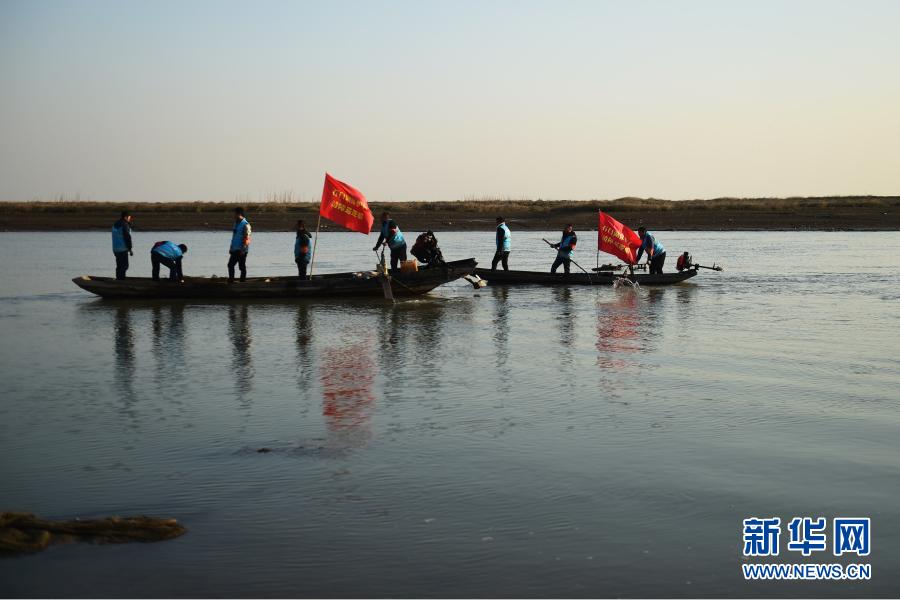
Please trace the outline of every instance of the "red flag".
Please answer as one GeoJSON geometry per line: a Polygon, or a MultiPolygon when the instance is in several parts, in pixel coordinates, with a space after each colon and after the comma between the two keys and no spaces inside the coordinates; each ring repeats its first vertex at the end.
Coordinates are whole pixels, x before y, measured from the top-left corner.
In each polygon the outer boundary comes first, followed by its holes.
{"type": "Polygon", "coordinates": [[[370,210],[366,199],[362,193],[353,187],[334,178],[326,173],[320,208],[320,215],[350,230],[368,234],[371,230],[374,218],[370,210]]]}
{"type": "Polygon", "coordinates": [[[618,257],[629,264],[634,264],[636,252],[642,243],[638,234],[626,226],[601,211],[599,215],[598,232],[598,249],[618,257]]]}

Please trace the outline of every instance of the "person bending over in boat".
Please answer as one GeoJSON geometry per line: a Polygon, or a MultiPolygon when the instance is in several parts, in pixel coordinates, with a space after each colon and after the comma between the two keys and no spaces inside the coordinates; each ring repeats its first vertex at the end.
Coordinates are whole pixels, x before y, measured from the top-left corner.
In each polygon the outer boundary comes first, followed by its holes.
{"type": "Polygon", "coordinates": [[[170,241],[157,241],[151,250],[152,279],[158,282],[159,278],[160,264],[167,266],[170,270],[169,275],[169,279],[175,281],[183,281],[182,258],[189,248],[184,244],[177,245],[170,241]]]}
{"type": "Polygon", "coordinates": [[[126,278],[126,272],[129,267],[129,255],[133,256],[131,229],[132,215],[127,211],[122,211],[120,215],[120,219],[113,224],[112,229],[112,245],[113,251],[116,261],[116,280],[122,280],[126,278]]]}
{"type": "Polygon", "coordinates": [[[635,260],[636,263],[639,262],[645,250],[647,251],[649,270],[649,274],[662,274],[666,256],[666,251],[663,245],[657,241],[653,235],[647,231],[646,227],[642,226],[638,228],[638,234],[641,240],[641,245],[638,249],[635,260]]]}
{"type": "Polygon", "coordinates": [[[252,229],[244,214],[243,208],[238,207],[234,209],[235,220],[235,224],[229,250],[230,257],[227,266],[229,275],[228,282],[233,284],[235,272],[235,264],[240,268],[240,282],[246,281],[246,260],[251,240],[252,229]]]}
{"type": "Polygon", "coordinates": [[[298,268],[298,276],[301,278],[306,278],[307,267],[311,259],[311,245],[310,241],[312,237],[305,227],[305,222],[302,220],[298,220],[296,226],[296,236],[294,250],[295,262],[298,268]]]}
{"type": "Polygon", "coordinates": [[[570,273],[571,255],[575,248],[577,243],[577,237],[572,224],[567,224],[562,233],[561,242],[550,245],[558,250],[557,256],[551,267],[551,273],[555,273],[557,269],[561,264],[564,268],[565,275],[570,273]]]}
{"type": "Polygon", "coordinates": [[[510,231],[502,216],[497,216],[496,221],[497,225],[496,230],[496,250],[492,262],[491,271],[496,270],[497,264],[501,261],[504,272],[508,270],[508,258],[510,253],[511,243],[511,236],[510,231]]]}
{"type": "Polygon", "coordinates": [[[386,211],[382,213],[382,222],[381,233],[372,251],[377,251],[380,245],[385,244],[389,247],[390,251],[391,269],[395,270],[399,267],[399,262],[407,259],[407,245],[399,227],[394,221],[389,218],[389,213],[386,211]]]}
{"type": "Polygon", "coordinates": [[[421,234],[417,238],[410,251],[413,256],[428,267],[445,263],[435,235],[431,229],[426,232],[421,234]]]}

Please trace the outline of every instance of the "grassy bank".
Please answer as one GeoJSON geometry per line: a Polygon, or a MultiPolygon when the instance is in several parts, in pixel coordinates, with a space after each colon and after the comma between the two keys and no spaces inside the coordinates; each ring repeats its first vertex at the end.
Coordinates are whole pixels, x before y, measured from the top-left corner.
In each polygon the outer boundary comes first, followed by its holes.
{"type": "MultiPolygon", "coordinates": [[[[571,221],[580,230],[596,229],[596,212],[601,209],[634,228],[643,223],[653,229],[686,230],[900,230],[900,196],[860,196],[852,197],[756,198],[720,198],[708,200],[670,200],[627,198],[604,201],[469,200],[450,202],[405,202],[372,204],[376,216],[386,208],[405,230],[491,230],[496,216],[502,214],[513,227],[538,230],[555,229],[571,221]]],[[[135,216],[135,225],[141,230],[220,230],[229,228],[234,203],[183,202],[148,203],[75,202],[0,202],[0,231],[39,231],[107,229],[123,208],[130,209],[135,216]]],[[[257,231],[290,231],[297,219],[305,219],[309,227],[315,227],[319,203],[264,202],[242,204],[257,231]]],[[[338,226],[323,220],[322,230],[342,230],[338,226]]]]}

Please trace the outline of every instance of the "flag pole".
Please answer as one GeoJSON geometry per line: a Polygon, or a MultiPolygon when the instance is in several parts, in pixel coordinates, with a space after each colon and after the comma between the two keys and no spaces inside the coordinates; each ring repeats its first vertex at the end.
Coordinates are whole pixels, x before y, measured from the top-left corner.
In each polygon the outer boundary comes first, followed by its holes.
{"type": "Polygon", "coordinates": [[[308,279],[312,280],[312,275],[316,251],[317,241],[321,219],[321,212],[320,210],[319,215],[317,222],[316,232],[311,260],[310,263],[310,269],[308,279]]]}

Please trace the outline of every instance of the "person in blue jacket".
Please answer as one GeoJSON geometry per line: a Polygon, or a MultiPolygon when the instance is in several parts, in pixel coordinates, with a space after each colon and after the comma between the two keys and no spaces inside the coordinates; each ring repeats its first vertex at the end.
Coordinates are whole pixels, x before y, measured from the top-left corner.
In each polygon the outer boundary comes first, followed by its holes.
{"type": "Polygon", "coordinates": [[[183,281],[182,258],[189,248],[184,244],[176,244],[170,241],[160,241],[155,243],[151,251],[152,276],[153,280],[159,280],[160,263],[166,266],[170,269],[169,279],[175,281],[183,281]]]}
{"type": "Polygon", "coordinates": [[[312,246],[310,242],[312,237],[305,227],[305,222],[302,220],[298,220],[296,226],[296,236],[294,250],[295,262],[298,268],[298,276],[302,279],[306,278],[307,267],[310,262],[312,253],[312,246]]]}
{"type": "Polygon", "coordinates": [[[497,216],[496,221],[497,225],[496,230],[496,250],[492,262],[491,271],[496,270],[498,262],[502,262],[503,271],[508,271],[508,259],[511,247],[511,236],[510,231],[502,216],[497,216]]]}
{"type": "Polygon", "coordinates": [[[641,241],[641,245],[638,249],[635,261],[639,262],[645,250],[647,251],[650,274],[662,274],[666,255],[666,251],[663,245],[655,239],[655,236],[648,232],[646,228],[642,226],[638,228],[638,234],[641,241]]]}
{"type": "Polygon", "coordinates": [[[230,257],[227,266],[229,275],[228,282],[233,284],[235,273],[235,264],[240,268],[240,282],[246,281],[246,260],[251,240],[252,229],[249,223],[245,217],[243,208],[238,207],[234,209],[235,223],[229,250],[230,257]]]}
{"type": "Polygon", "coordinates": [[[557,256],[551,267],[551,273],[555,273],[557,269],[561,264],[564,268],[565,275],[570,273],[571,255],[575,248],[577,243],[577,237],[572,224],[567,224],[562,233],[561,239],[559,243],[550,245],[558,250],[557,256]]]}
{"type": "Polygon", "coordinates": [[[383,243],[389,247],[390,251],[391,269],[395,270],[399,267],[399,262],[407,260],[407,245],[403,236],[402,232],[397,224],[389,218],[389,213],[386,211],[382,213],[382,223],[380,235],[376,244],[373,248],[373,251],[377,251],[379,246],[383,243]]]}
{"type": "Polygon", "coordinates": [[[116,262],[116,280],[122,280],[126,278],[126,272],[129,267],[129,255],[133,256],[131,229],[132,215],[127,211],[122,211],[120,215],[120,219],[115,222],[112,227],[112,247],[116,262]]]}

